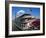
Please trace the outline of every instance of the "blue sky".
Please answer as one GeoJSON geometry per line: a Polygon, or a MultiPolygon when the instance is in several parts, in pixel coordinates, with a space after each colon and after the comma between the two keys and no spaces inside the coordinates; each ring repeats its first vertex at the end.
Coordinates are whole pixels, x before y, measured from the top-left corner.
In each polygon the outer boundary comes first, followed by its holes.
{"type": "Polygon", "coordinates": [[[26,12],[24,13],[28,13],[32,15],[33,16],[41,17],[40,16],[40,8],[36,8],[28,7],[12,7],[12,16],[15,17],[18,11],[23,10],[26,12]],[[31,12],[31,10],[32,10],[32,11],[31,12]]]}

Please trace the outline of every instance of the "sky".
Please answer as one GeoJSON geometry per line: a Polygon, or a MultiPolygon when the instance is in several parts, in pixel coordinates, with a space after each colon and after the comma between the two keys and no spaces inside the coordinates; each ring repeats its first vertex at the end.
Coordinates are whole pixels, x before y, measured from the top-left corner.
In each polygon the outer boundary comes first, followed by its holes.
{"type": "MultiPolygon", "coordinates": [[[[25,13],[31,14],[31,15],[36,17],[40,17],[40,8],[36,8],[28,7],[12,7],[12,17],[14,18],[19,11],[21,10],[25,11],[25,13]]],[[[20,14],[19,13],[19,15],[20,15],[20,14]]]]}

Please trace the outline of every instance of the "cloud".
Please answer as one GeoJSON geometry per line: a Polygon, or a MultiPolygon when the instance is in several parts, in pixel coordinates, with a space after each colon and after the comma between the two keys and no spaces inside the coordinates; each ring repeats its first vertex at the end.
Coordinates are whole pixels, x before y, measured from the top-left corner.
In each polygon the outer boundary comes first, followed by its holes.
{"type": "Polygon", "coordinates": [[[18,17],[22,16],[25,12],[24,10],[21,10],[17,12],[16,17],[18,17]]]}
{"type": "Polygon", "coordinates": [[[13,15],[12,20],[15,20],[15,16],[14,17],[13,15]]]}

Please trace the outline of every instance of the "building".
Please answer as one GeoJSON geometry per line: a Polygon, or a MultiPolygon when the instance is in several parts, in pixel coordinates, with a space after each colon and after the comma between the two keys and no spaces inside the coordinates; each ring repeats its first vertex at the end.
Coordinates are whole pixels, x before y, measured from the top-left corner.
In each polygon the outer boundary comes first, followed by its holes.
{"type": "Polygon", "coordinates": [[[23,14],[23,15],[19,17],[21,22],[21,26],[23,29],[24,30],[39,30],[40,28],[40,19],[34,18],[36,17],[29,15],[31,14],[23,14]]]}
{"type": "Polygon", "coordinates": [[[14,27],[13,25],[13,31],[20,31],[31,30],[40,30],[40,19],[37,18],[29,14],[24,14],[15,19],[15,23],[13,22],[14,27]]]}

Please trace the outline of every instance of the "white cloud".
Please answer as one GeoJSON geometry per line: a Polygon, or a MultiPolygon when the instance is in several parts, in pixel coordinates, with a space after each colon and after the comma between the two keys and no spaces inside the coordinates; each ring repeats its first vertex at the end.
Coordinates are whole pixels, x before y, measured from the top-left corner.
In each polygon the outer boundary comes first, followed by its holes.
{"type": "Polygon", "coordinates": [[[13,15],[12,20],[15,20],[15,16],[14,17],[13,15]]]}
{"type": "Polygon", "coordinates": [[[25,12],[24,10],[21,10],[17,12],[16,17],[18,17],[22,16],[25,12]]]}

